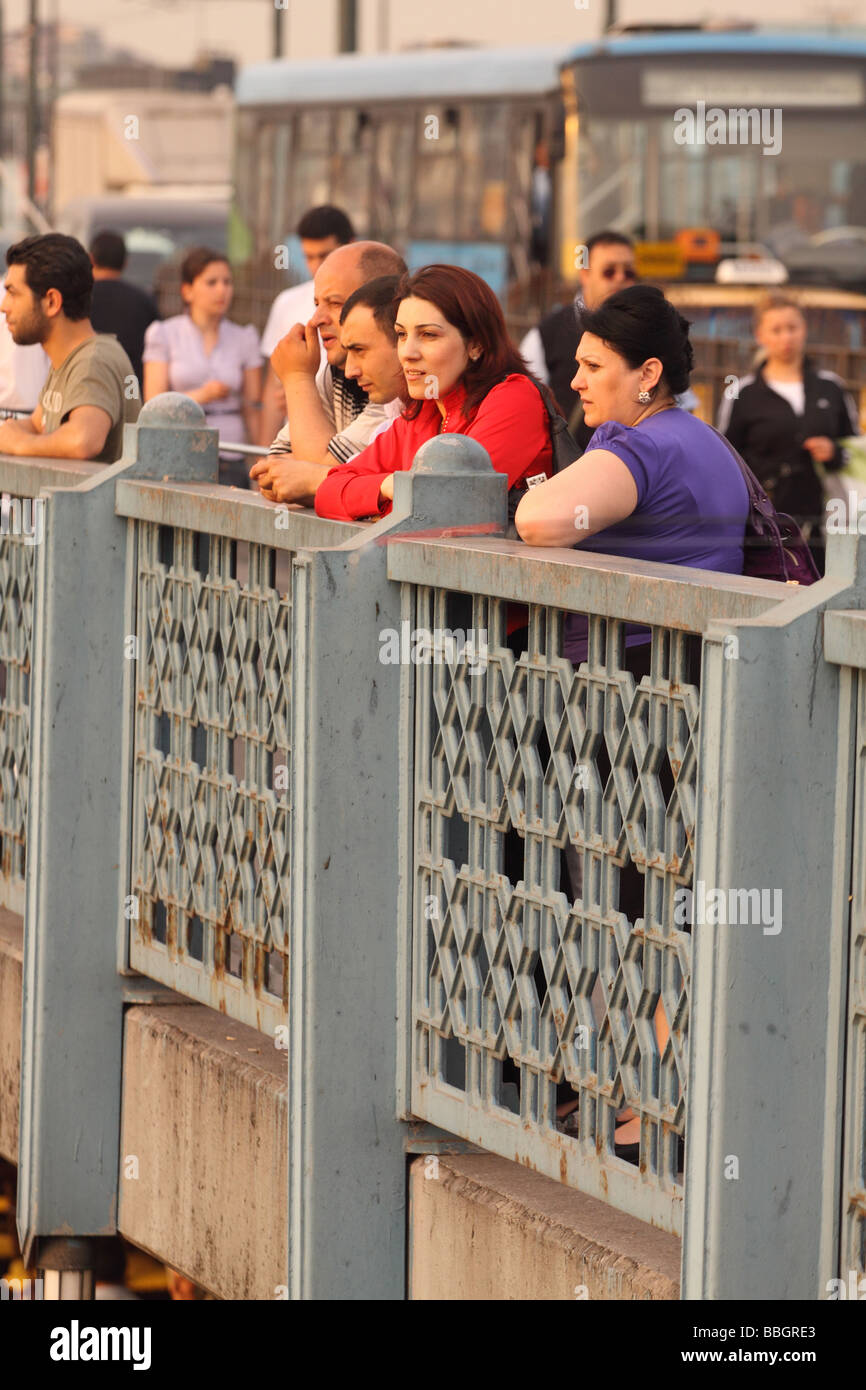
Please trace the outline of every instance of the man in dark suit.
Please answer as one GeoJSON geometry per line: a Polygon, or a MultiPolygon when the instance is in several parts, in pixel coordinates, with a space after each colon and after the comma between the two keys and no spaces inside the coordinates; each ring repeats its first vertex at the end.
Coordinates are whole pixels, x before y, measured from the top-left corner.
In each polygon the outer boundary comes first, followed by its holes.
{"type": "Polygon", "coordinates": [[[142,358],[144,335],[149,324],[160,317],[155,303],[149,295],[121,277],[126,263],[126,249],[122,235],[112,231],[100,231],[92,240],[90,250],[94,281],[91,321],[95,332],[115,335],[129,357],[140,386],[142,381],[142,358]]]}

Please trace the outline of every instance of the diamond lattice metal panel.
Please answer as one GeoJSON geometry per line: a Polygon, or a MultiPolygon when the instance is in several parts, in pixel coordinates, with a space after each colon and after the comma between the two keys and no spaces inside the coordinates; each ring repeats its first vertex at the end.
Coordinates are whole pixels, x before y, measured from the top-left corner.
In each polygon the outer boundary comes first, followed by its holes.
{"type": "Polygon", "coordinates": [[[412,1112],[471,1141],[568,1182],[670,1230],[680,1229],[687,1045],[690,936],[681,892],[692,879],[696,806],[700,638],[654,627],[651,645],[625,652],[625,624],[596,616],[588,619],[588,658],[576,670],[563,655],[563,612],[530,605],[528,636],[514,651],[507,638],[505,601],[416,588],[416,630],[485,633],[486,660],[423,660],[417,665],[412,1112]],[[614,1151],[614,1131],[630,1115],[641,1146],[633,1161],[614,1151]],[[570,1118],[556,1115],[570,1100],[580,1104],[570,1118]]]}
{"type": "Polygon", "coordinates": [[[137,700],[135,730],[132,889],[140,915],[131,924],[130,964],[145,974],[265,1032],[284,1022],[288,991],[290,680],[290,552],[181,529],[138,523],[137,700]]]}
{"type": "Polygon", "coordinates": [[[33,538],[5,528],[0,540],[0,903],[13,911],[22,912],[26,849],[26,825],[29,780],[31,655],[35,561],[33,538]]]}

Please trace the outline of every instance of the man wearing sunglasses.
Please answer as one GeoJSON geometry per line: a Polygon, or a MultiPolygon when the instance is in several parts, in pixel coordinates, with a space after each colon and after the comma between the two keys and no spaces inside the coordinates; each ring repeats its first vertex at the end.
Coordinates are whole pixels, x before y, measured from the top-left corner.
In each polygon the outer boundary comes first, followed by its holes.
{"type": "Polygon", "coordinates": [[[623,234],[612,230],[604,230],[590,238],[585,247],[585,267],[579,269],[581,288],[573,304],[557,307],[525,336],[521,344],[521,351],[532,373],[550,387],[568,421],[576,441],[584,450],[593,431],[584,425],[579,397],[569,385],[574,377],[576,348],[580,337],[579,320],[583,308],[593,311],[613,293],[637,281],[633,242],[623,234]]]}

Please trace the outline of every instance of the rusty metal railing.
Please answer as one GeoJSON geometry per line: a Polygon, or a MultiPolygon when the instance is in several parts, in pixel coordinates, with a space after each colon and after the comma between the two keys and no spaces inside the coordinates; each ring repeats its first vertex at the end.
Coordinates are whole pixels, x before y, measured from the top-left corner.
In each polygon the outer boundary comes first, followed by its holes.
{"type": "Polygon", "coordinates": [[[415,680],[414,868],[407,908],[412,939],[410,1106],[412,1114],[672,1231],[681,1229],[691,950],[690,921],[677,905],[692,885],[695,839],[702,632],[711,620],[754,617],[788,598],[791,591],[766,581],[559,551],[536,553],[502,541],[408,541],[389,548],[389,575],[404,582],[412,631],[472,634],[472,646],[418,664],[415,680]],[[566,630],[579,611],[586,657],[572,664],[565,651],[566,630]],[[649,625],[650,643],[627,648],[625,620],[649,625]],[[514,633],[515,602],[524,603],[525,634],[514,633]]]}
{"type": "Polygon", "coordinates": [[[261,498],[218,487],[126,483],[118,485],[118,506],[137,524],[136,689],[133,765],[132,896],[139,914],[131,920],[130,965],[142,973],[264,1032],[284,1023],[288,996],[288,939],[291,872],[289,860],[292,667],[291,647],[292,553],[299,544],[340,542],[358,528],[267,504],[261,498]]]}
{"type": "Polygon", "coordinates": [[[29,801],[31,662],[35,575],[35,547],[42,542],[42,503],[36,500],[42,486],[74,486],[98,470],[98,465],[59,460],[32,460],[17,456],[0,456],[0,905],[15,913],[23,913],[27,810],[29,801]]]}

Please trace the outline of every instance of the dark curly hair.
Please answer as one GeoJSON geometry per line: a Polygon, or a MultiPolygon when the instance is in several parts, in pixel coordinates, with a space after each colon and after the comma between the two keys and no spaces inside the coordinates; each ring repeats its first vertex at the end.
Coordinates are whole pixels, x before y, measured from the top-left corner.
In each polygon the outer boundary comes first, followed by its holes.
{"type": "Polygon", "coordinates": [[[663,366],[663,382],[672,394],[679,395],[688,389],[690,374],[694,366],[694,353],[689,338],[689,323],[665,297],[662,291],[656,287],[640,284],[619,290],[610,296],[594,311],[583,309],[580,313],[580,325],[583,331],[599,337],[635,370],[651,357],[659,358],[663,366]]]}
{"type": "Polygon", "coordinates": [[[42,299],[51,288],[61,294],[63,315],[72,322],[89,318],[92,303],[93,279],[91,261],[84,247],[73,237],[57,233],[49,233],[27,237],[10,246],[6,253],[7,266],[23,264],[26,284],[36,299],[42,299]]]}

